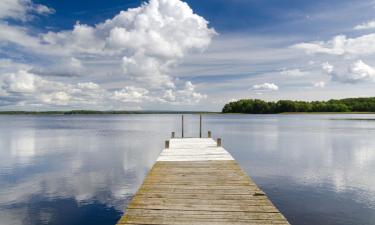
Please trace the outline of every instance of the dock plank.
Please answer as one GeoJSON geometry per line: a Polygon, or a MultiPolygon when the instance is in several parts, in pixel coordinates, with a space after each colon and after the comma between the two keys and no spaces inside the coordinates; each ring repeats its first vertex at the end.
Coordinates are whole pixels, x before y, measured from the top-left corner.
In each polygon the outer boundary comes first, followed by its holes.
{"type": "Polygon", "coordinates": [[[119,225],[131,224],[166,225],[265,225],[272,225],[276,224],[285,225],[289,224],[286,219],[272,203],[265,194],[240,167],[234,159],[224,148],[216,146],[216,142],[212,139],[206,138],[187,138],[183,139],[171,139],[169,148],[163,150],[155,164],[146,177],[142,185],[127,207],[126,212],[118,222],[119,225]]]}

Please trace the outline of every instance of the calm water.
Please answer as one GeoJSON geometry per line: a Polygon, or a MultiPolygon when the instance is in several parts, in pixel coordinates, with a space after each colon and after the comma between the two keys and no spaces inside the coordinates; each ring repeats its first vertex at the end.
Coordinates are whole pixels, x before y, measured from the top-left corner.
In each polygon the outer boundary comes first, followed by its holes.
{"type": "MultiPolygon", "coordinates": [[[[180,117],[176,115],[115,115],[113,116],[0,116],[0,225],[39,225],[43,224],[64,225],[113,225],[120,217],[126,204],[139,186],[160,152],[171,131],[180,131],[180,117]]],[[[274,203],[284,214],[292,224],[314,225],[319,224],[364,225],[375,224],[375,115],[211,115],[204,117],[204,130],[210,129],[215,137],[222,137],[224,147],[236,158],[243,168],[269,196],[274,203]]],[[[197,116],[187,116],[186,121],[187,135],[194,136],[198,135],[197,116]]]]}

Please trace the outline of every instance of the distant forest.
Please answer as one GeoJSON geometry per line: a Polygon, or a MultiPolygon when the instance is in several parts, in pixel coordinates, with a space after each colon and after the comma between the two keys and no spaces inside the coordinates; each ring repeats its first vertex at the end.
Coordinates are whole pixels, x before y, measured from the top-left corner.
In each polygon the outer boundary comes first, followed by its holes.
{"type": "Polygon", "coordinates": [[[320,101],[314,101],[310,102],[304,101],[280,100],[276,102],[267,102],[262,100],[256,99],[244,99],[237,101],[231,102],[226,104],[222,110],[223,113],[238,113],[261,114],[283,113],[292,112],[375,112],[375,97],[371,97],[367,98],[350,98],[338,100],[320,101]]]}
{"type": "Polygon", "coordinates": [[[85,110],[72,110],[70,111],[0,111],[0,115],[81,115],[90,114],[98,115],[117,114],[207,114],[212,113],[214,112],[202,111],[107,111],[85,110]]]}

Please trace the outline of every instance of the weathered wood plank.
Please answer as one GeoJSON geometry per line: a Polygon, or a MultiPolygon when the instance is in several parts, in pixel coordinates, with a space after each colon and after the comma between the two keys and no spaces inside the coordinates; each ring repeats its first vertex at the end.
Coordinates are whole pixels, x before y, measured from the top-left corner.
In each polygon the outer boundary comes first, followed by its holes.
{"type": "Polygon", "coordinates": [[[136,194],[128,206],[125,214],[117,224],[175,225],[252,225],[260,225],[289,224],[268,198],[246,174],[228,152],[224,148],[216,146],[216,142],[211,139],[187,138],[189,139],[170,139],[169,148],[163,151],[136,194]]]}
{"type": "Polygon", "coordinates": [[[261,195],[260,196],[256,195],[256,196],[252,195],[248,195],[248,194],[244,195],[220,194],[192,194],[182,193],[178,194],[174,193],[150,193],[146,192],[140,193],[140,192],[135,196],[143,196],[149,198],[162,198],[166,199],[170,198],[177,199],[214,199],[221,200],[219,199],[226,200],[237,200],[258,199],[268,199],[267,196],[261,195]]]}
{"type": "Polygon", "coordinates": [[[190,211],[174,210],[158,210],[136,209],[128,209],[127,212],[129,215],[136,216],[156,216],[170,218],[190,218],[195,219],[193,218],[211,219],[209,218],[225,219],[240,218],[245,220],[250,219],[256,220],[257,219],[271,220],[273,219],[277,220],[281,220],[285,219],[282,214],[278,213],[266,213],[262,212],[258,213],[254,212],[255,213],[239,212],[229,212],[207,211],[196,211],[188,210],[190,211]]]}
{"type": "Polygon", "coordinates": [[[196,218],[188,217],[190,218],[177,217],[173,217],[147,216],[128,216],[125,221],[130,223],[149,224],[203,224],[207,224],[207,223],[211,224],[224,223],[231,224],[235,223],[248,224],[268,224],[266,223],[275,224],[286,224],[284,219],[253,219],[231,218],[196,218]]]}

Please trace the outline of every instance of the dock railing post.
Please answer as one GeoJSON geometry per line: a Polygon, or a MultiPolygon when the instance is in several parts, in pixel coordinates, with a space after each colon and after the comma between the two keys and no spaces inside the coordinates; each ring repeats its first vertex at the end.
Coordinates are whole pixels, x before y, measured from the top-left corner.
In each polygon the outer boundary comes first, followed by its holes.
{"type": "Polygon", "coordinates": [[[181,127],[182,131],[181,134],[182,132],[182,138],[184,138],[184,116],[182,113],[182,123],[181,127]]]}
{"type": "Polygon", "coordinates": [[[175,132],[172,132],[171,134],[171,138],[175,138],[175,132]]]}
{"type": "Polygon", "coordinates": [[[168,149],[169,148],[169,144],[170,144],[169,140],[166,140],[165,143],[165,148],[168,149]]]}
{"type": "Polygon", "coordinates": [[[222,145],[222,143],[221,138],[217,138],[217,147],[221,147],[222,145]]]}
{"type": "Polygon", "coordinates": [[[200,130],[199,137],[202,138],[202,114],[200,114],[200,129],[199,127],[200,130]]]}
{"type": "Polygon", "coordinates": [[[208,138],[211,138],[211,131],[208,131],[208,138]]]}

